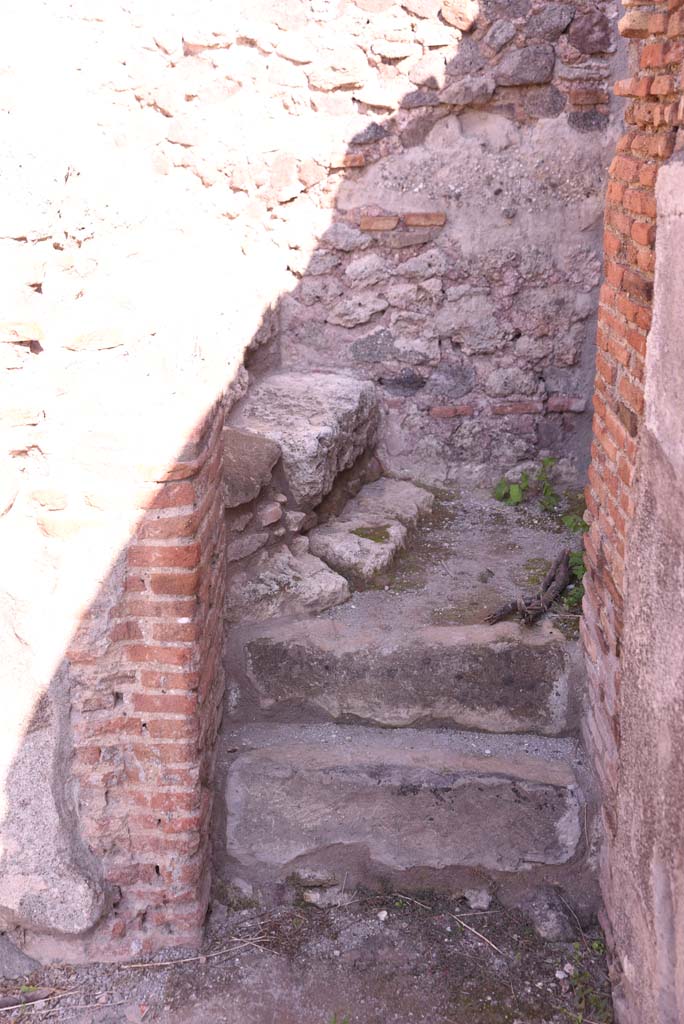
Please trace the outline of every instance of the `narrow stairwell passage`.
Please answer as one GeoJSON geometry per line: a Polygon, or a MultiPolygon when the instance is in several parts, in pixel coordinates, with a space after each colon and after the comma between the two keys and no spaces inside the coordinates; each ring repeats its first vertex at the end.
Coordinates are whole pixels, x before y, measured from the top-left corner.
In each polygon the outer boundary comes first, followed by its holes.
{"type": "Polygon", "coordinates": [[[337,374],[272,373],[256,384],[236,410],[228,431],[232,445],[247,436],[252,470],[255,444],[268,451],[267,467],[245,501],[235,502],[241,484],[234,457],[227,489],[230,521],[242,524],[243,558],[233,561],[228,585],[227,707],[219,743],[217,784],[221,803],[215,838],[217,879],[229,886],[237,879],[274,906],[323,883],[331,899],[344,888],[413,893],[429,891],[458,896],[475,888],[511,907],[567,905],[586,924],[598,904],[593,865],[593,805],[577,734],[577,709],[583,677],[574,619],[555,613],[531,629],[511,622],[483,626],[488,613],[522,590],[533,589],[568,538],[559,520],[539,512],[505,507],[485,493],[433,492],[411,482],[387,479],[373,455],[377,417],[372,386],[337,374]],[[272,532],[265,529],[266,509],[273,508],[272,532]]]}

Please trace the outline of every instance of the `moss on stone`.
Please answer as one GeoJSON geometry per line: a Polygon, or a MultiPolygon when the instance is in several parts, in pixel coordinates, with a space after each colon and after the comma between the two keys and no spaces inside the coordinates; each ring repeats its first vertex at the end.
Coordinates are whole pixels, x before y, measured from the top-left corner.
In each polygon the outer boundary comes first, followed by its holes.
{"type": "Polygon", "coordinates": [[[541,585],[552,564],[549,559],[534,557],[527,560],[523,565],[522,570],[516,582],[523,586],[538,587],[541,585]]]}
{"type": "Polygon", "coordinates": [[[350,531],[355,535],[363,539],[369,540],[375,543],[387,543],[390,539],[390,532],[388,526],[379,526],[377,527],[360,527],[350,531]]]}

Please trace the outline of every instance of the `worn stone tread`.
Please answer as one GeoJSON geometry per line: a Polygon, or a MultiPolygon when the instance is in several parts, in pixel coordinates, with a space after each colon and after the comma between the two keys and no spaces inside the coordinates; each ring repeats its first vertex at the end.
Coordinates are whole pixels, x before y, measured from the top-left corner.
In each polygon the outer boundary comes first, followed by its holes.
{"type": "Polygon", "coordinates": [[[497,736],[427,730],[392,731],[328,726],[254,726],[230,733],[231,748],[239,751],[226,776],[227,854],[243,867],[284,877],[297,865],[314,856],[319,864],[326,850],[334,850],[336,864],[344,863],[344,850],[357,859],[361,850],[374,866],[389,872],[464,868],[490,872],[528,872],[538,865],[564,865],[573,858],[580,842],[582,801],[573,766],[575,744],[571,741],[524,736],[497,736]]]}
{"type": "Polygon", "coordinates": [[[535,732],[551,735],[567,733],[575,727],[574,680],[581,671],[577,649],[546,623],[530,630],[511,622],[494,626],[415,626],[399,622],[390,630],[381,625],[338,622],[329,618],[271,624],[251,633],[244,641],[245,671],[259,707],[268,713],[289,707],[299,714],[318,711],[334,719],[360,720],[370,724],[405,727],[420,722],[442,722],[459,727],[496,732],[535,732]]]}
{"type": "Polygon", "coordinates": [[[336,571],[360,580],[368,580],[389,567],[406,543],[408,530],[416,526],[419,518],[429,513],[434,499],[431,493],[407,481],[383,478],[364,486],[356,497],[348,502],[341,515],[312,530],[309,535],[312,553],[321,558],[336,571]]]}
{"type": "Polygon", "coordinates": [[[309,533],[310,549],[313,554],[322,559],[334,570],[355,579],[368,580],[391,565],[397,554],[405,544],[407,533],[406,527],[398,521],[382,514],[346,513],[322,526],[315,528],[309,533]]]}
{"type": "Polygon", "coordinates": [[[356,515],[365,515],[370,514],[397,520],[407,527],[415,527],[419,519],[431,511],[434,501],[433,493],[408,481],[383,477],[364,486],[356,497],[348,503],[344,513],[356,515]]]}

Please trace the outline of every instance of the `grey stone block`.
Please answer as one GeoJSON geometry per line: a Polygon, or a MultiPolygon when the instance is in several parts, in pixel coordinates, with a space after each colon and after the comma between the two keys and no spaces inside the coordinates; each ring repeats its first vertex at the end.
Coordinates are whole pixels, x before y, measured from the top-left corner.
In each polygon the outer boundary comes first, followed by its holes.
{"type": "Polygon", "coordinates": [[[358,495],[347,506],[345,512],[356,514],[370,514],[394,518],[409,528],[415,526],[420,518],[431,511],[434,501],[434,495],[426,490],[407,481],[382,478],[363,487],[358,495]]]}
{"type": "Polygon", "coordinates": [[[58,768],[54,763],[58,743],[53,722],[53,729],[38,729],[25,736],[13,762],[6,784],[10,806],[3,821],[3,853],[0,864],[0,930],[18,926],[32,932],[68,935],[79,935],[91,928],[101,918],[106,900],[103,884],[79,858],[76,838],[60,815],[53,791],[53,774],[55,770],[67,771],[65,767],[58,768]]]}
{"type": "Polygon", "coordinates": [[[240,622],[249,619],[260,621],[278,615],[293,615],[323,611],[346,601],[350,594],[347,580],[330,569],[324,562],[305,551],[294,553],[284,544],[276,548],[259,552],[241,564],[239,570],[229,575],[226,596],[226,615],[229,622],[240,622]]]}
{"type": "Polygon", "coordinates": [[[386,516],[363,513],[347,513],[323,526],[315,528],[309,535],[311,553],[324,560],[334,570],[350,577],[366,580],[390,566],[399,550],[404,546],[407,530],[401,523],[386,516]]]}
{"type": "Polygon", "coordinates": [[[280,446],[282,453],[282,466],[286,484],[297,506],[305,511],[315,507],[330,490],[338,474],[352,465],[361,454],[374,443],[377,431],[378,411],[374,386],[370,383],[335,374],[315,373],[276,373],[253,385],[233,414],[231,426],[263,437],[280,446]]]}
{"type": "Polygon", "coordinates": [[[272,471],[281,454],[280,446],[269,438],[253,433],[229,427],[225,427],[223,436],[224,442],[224,464],[223,482],[225,507],[231,509],[254,499],[271,479],[272,471]]]}
{"type": "Polygon", "coordinates": [[[506,86],[516,86],[547,83],[552,79],[555,61],[555,55],[553,47],[548,44],[539,44],[508,51],[494,70],[497,85],[506,86]]]}

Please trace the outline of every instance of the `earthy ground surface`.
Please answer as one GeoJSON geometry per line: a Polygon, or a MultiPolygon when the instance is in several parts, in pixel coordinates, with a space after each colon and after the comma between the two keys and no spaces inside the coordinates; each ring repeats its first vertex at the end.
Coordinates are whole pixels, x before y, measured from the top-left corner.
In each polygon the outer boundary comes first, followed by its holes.
{"type": "Polygon", "coordinates": [[[23,978],[2,981],[2,996],[26,998],[47,997],[29,1007],[0,1010],[0,1020],[95,1024],[144,1021],[171,1024],[565,1024],[607,1024],[612,1021],[604,964],[602,936],[596,928],[577,929],[575,942],[552,943],[541,941],[522,915],[494,903],[485,911],[474,912],[466,902],[424,894],[417,901],[398,894],[368,897],[350,892],[346,906],[319,908],[300,903],[268,912],[258,908],[235,910],[215,902],[207,944],[201,956],[180,951],[155,957],[157,961],[181,960],[171,966],[127,966],[41,969],[23,978]]]}
{"type": "MultiPolygon", "coordinates": [[[[563,517],[581,509],[579,495],[558,488],[558,507],[550,512],[544,511],[536,493],[530,493],[519,506],[513,507],[495,499],[489,491],[479,489],[464,493],[453,490],[437,491],[433,514],[421,524],[389,570],[374,577],[373,581],[354,594],[352,601],[328,612],[327,616],[339,621],[405,621],[413,624],[450,625],[481,623],[490,612],[514,597],[537,590],[557,554],[565,547],[575,551],[582,548],[582,534],[566,529],[563,517]]],[[[577,634],[577,614],[559,603],[551,617],[554,625],[573,636],[577,634]]]]}

